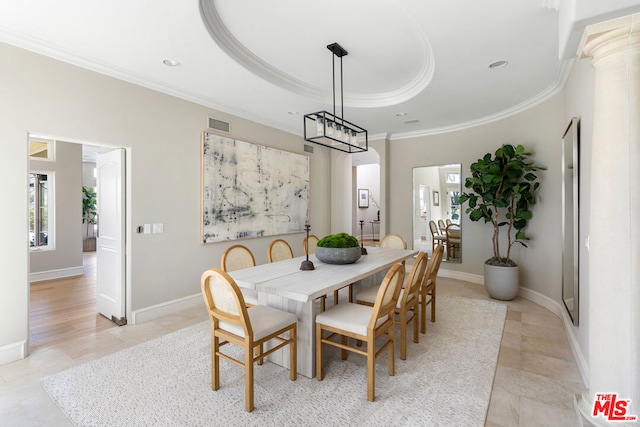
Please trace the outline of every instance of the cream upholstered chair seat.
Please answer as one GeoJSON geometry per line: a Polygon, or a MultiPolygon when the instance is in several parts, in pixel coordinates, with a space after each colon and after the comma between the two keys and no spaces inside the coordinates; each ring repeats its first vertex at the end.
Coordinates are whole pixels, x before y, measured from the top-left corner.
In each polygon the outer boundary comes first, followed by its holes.
{"type": "MultiPolygon", "coordinates": [[[[330,316],[323,316],[323,313],[318,314],[316,320],[327,326],[346,331],[361,335],[366,335],[373,308],[374,307],[350,303],[352,304],[339,304],[332,308],[330,316]]],[[[384,316],[376,321],[376,328],[385,322],[389,316],[384,316]]]]}
{"type": "MultiPolygon", "coordinates": [[[[271,334],[284,328],[292,323],[297,322],[297,318],[295,314],[281,311],[267,306],[260,305],[256,305],[247,308],[249,320],[253,328],[253,339],[256,341],[260,340],[271,334]]],[[[241,325],[219,321],[219,328],[226,331],[244,338],[245,336],[244,331],[241,325]]]]}

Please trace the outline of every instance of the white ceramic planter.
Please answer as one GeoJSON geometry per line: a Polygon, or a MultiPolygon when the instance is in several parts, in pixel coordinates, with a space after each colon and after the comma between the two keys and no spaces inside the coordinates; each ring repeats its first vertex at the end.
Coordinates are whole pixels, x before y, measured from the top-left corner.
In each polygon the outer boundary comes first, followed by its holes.
{"type": "Polygon", "coordinates": [[[495,266],[484,264],[484,281],[485,287],[488,293],[492,298],[505,301],[514,299],[518,295],[519,289],[519,266],[509,267],[495,266]]]}

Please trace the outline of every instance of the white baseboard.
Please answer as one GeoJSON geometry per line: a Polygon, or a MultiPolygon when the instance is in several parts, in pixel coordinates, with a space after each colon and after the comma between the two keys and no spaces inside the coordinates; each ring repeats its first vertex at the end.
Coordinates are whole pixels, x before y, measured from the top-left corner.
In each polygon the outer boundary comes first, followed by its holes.
{"type": "Polygon", "coordinates": [[[17,360],[24,359],[27,353],[27,348],[26,341],[21,341],[14,343],[10,344],[0,347],[0,366],[17,360]]]}
{"type": "Polygon", "coordinates": [[[60,269],[37,272],[30,273],[30,283],[37,282],[47,280],[58,279],[67,277],[80,276],[84,274],[84,270],[83,266],[78,266],[76,267],[72,267],[60,269]]]}
{"type": "Polygon", "coordinates": [[[204,301],[201,293],[192,295],[163,303],[132,311],[132,318],[129,324],[136,324],[156,319],[165,315],[198,305],[204,305],[204,301]]]}
{"type": "Polygon", "coordinates": [[[438,276],[448,278],[470,282],[476,284],[484,285],[484,280],[483,276],[454,270],[448,270],[440,268],[438,272],[438,276]]]}

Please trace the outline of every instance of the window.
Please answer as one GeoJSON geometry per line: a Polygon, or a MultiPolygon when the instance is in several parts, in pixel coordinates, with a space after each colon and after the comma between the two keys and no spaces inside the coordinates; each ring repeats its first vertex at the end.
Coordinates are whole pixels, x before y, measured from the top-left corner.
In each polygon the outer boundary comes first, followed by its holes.
{"type": "Polygon", "coordinates": [[[32,172],[29,176],[29,243],[31,248],[35,250],[53,248],[53,243],[52,227],[53,221],[53,205],[52,190],[53,172],[32,172]]]}
{"type": "Polygon", "coordinates": [[[54,159],[53,152],[54,154],[54,141],[40,138],[31,137],[29,140],[29,155],[31,159],[53,161],[54,159]]]}

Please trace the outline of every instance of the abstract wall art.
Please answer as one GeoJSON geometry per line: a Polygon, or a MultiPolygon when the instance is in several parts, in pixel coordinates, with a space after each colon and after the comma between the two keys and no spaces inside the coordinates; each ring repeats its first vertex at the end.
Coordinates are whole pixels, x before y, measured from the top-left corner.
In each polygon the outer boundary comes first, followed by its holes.
{"type": "Polygon", "coordinates": [[[203,131],[202,140],[202,243],[207,243],[303,232],[308,219],[309,177],[309,157],[234,139],[203,131]]]}

